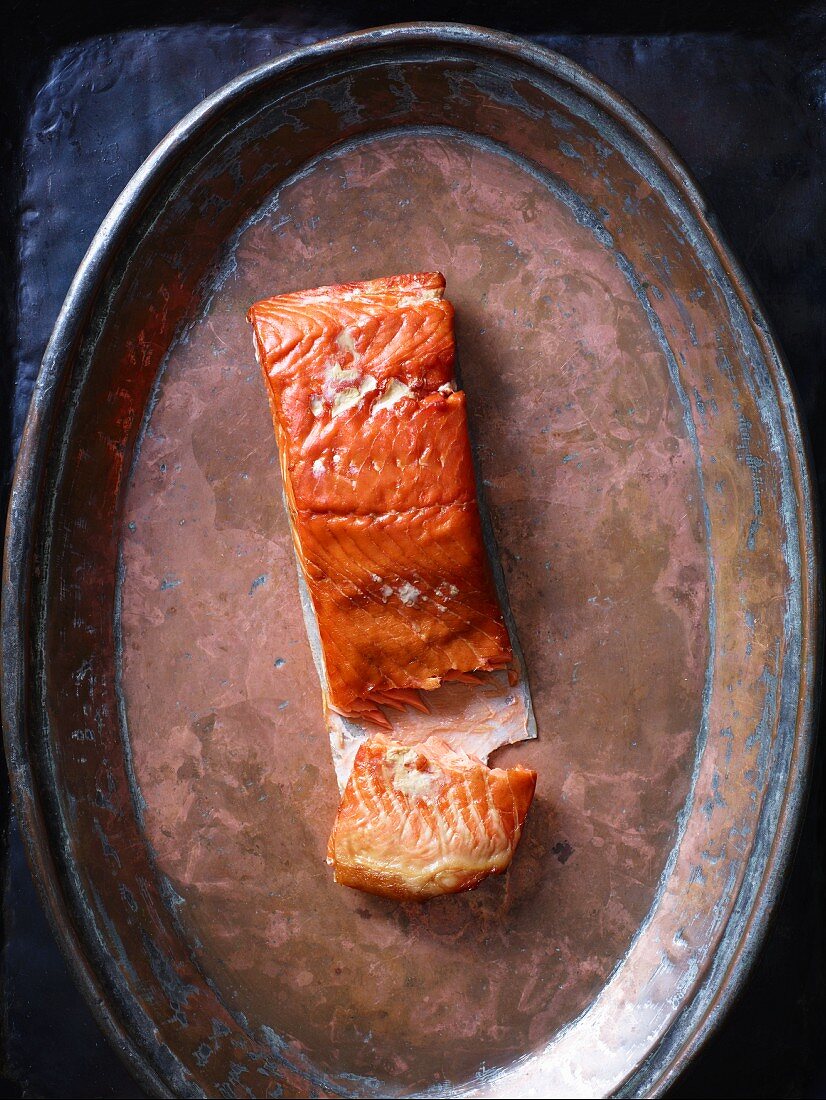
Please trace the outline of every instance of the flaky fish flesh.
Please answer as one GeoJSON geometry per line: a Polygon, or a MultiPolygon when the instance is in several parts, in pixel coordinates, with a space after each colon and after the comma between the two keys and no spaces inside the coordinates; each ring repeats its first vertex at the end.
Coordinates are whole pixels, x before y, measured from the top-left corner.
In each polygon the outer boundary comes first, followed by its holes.
{"type": "Polygon", "coordinates": [[[256,351],[266,381],[282,469],[284,493],[299,569],[299,584],[310,643],[319,673],[335,770],[342,791],[359,745],[378,727],[392,729],[395,739],[415,744],[433,735],[484,758],[499,746],[535,736],[527,678],[490,529],[479,503],[468,435],[465,394],[455,386],[453,308],[444,297],[445,280],[440,273],[422,273],[326,287],[266,299],[250,308],[256,351]]]}
{"type": "Polygon", "coordinates": [[[336,882],[400,901],[416,901],[472,889],[489,876],[504,872],[512,860],[535,789],[537,773],[525,767],[488,768],[482,761],[433,737],[418,745],[406,745],[379,733],[359,747],[328,845],[328,863],[333,866],[336,882]]]}

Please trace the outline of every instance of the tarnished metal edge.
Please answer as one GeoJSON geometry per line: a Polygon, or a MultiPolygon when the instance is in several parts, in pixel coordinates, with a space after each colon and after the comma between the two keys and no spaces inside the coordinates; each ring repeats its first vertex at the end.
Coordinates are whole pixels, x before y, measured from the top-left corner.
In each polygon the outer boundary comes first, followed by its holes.
{"type": "Polygon", "coordinates": [[[448,43],[513,57],[566,82],[611,115],[647,149],[682,196],[709,241],[752,324],[754,334],[769,368],[787,443],[801,530],[802,591],[801,678],[794,736],[770,851],[747,875],[740,893],[749,916],[740,930],[727,927],[712,965],[701,979],[688,1006],[641,1067],[628,1078],[621,1092],[626,1095],[661,1095],[720,1022],[738,994],[764,938],[787,871],[805,806],[813,746],[813,721],[818,695],[821,654],[820,569],[811,460],[788,372],[745,277],[730,254],[692,178],[666,141],[622,98],[569,59],[513,36],[464,25],[417,23],[358,32],[305,47],[245,73],[222,88],[184,118],[144,162],[101,225],[70,287],[41,366],[22,440],[9,503],[2,594],[3,728],[13,796],[38,890],[74,976],[98,1020],[131,1071],[153,1095],[168,1095],[168,1087],[105,1000],[106,994],[84,951],[82,932],[62,884],[50,844],[49,826],[36,790],[36,775],[29,749],[26,720],[29,597],[35,524],[42,498],[42,478],[52,440],[51,429],[67,365],[90,313],[90,307],[122,240],[128,235],[182,150],[208,130],[225,108],[259,85],[346,52],[355,53],[386,45],[448,43]]]}
{"type": "MultiPolygon", "coordinates": [[[[765,319],[761,304],[692,177],[670,144],[628,102],[588,73],[586,79],[600,95],[592,95],[602,108],[610,112],[648,148],[685,200],[716,255],[745,314],[768,369],[782,422],[799,522],[801,642],[799,690],[793,740],[783,798],[779,807],[762,806],[756,835],[772,826],[771,816],[776,816],[769,855],[753,850],[738,896],[713,961],[695,988],[691,1000],[643,1064],[626,1080],[619,1094],[631,1096],[662,1096],[719,1025],[742,992],[752,966],[761,950],[790,867],[808,799],[820,693],[824,638],[822,573],[819,552],[820,520],[816,496],[813,459],[790,371],[765,319]],[[745,914],[740,928],[731,927],[735,912],[745,914]]],[[[566,60],[565,66],[577,71],[579,67],[566,60]]]]}

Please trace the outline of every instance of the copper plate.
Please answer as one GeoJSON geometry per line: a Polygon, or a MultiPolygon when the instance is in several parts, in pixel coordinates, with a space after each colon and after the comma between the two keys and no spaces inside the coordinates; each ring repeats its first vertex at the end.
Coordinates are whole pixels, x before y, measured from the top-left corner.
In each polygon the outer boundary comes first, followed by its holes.
{"type": "Polygon", "coordinates": [[[414,26],[359,33],[294,53],[237,79],[187,117],[146,162],[105,221],[74,281],[44,360],[17,469],[8,530],[3,622],[5,727],[13,783],[35,873],[77,977],[109,1033],[150,1092],[186,1096],[578,1096],[661,1093],[731,1001],[762,935],[787,863],[805,791],[815,678],[817,585],[810,480],[790,387],[764,319],[688,176],[659,136],[618,97],[567,60],[513,38],[457,26],[414,26]],[[474,444],[529,675],[540,739],[502,752],[539,770],[538,796],[512,872],[469,895],[404,907],[333,886],[322,854],[337,799],[279,490],[275,448],[244,310],[261,295],[420,268],[444,271],[454,305],[474,444]]]}

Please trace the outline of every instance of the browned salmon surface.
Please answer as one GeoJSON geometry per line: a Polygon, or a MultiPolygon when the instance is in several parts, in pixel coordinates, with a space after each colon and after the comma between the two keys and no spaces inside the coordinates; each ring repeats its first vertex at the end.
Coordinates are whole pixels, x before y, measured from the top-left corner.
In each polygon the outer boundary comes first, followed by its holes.
{"type": "Polygon", "coordinates": [[[422,705],[416,693],[473,673],[502,669],[513,656],[484,548],[467,426],[465,393],[455,391],[453,308],[444,298],[445,280],[439,273],[423,273],[315,289],[262,300],[249,310],[258,358],[267,382],[295,546],[317,620],[326,677],[327,705],[341,714],[388,726],[387,709],[422,705]]]}
{"type": "Polygon", "coordinates": [[[490,875],[503,873],[510,864],[535,790],[536,772],[521,765],[506,769],[488,768],[482,761],[433,737],[418,745],[403,744],[379,733],[359,747],[328,845],[328,861],[333,867],[337,883],[402,901],[417,900],[472,889],[490,875]]]}

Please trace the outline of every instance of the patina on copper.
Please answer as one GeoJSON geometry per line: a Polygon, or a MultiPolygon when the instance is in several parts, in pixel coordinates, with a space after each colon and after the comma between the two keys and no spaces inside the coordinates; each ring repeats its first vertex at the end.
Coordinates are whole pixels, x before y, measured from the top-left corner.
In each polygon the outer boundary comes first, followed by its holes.
{"type": "Polygon", "coordinates": [[[372,31],[308,49],[241,78],[186,119],[152,157],[105,224],[67,300],[41,374],[14,487],[4,592],[4,699],[9,760],[33,858],[82,983],[150,1089],[180,1095],[403,1095],[439,1087],[453,1095],[590,1095],[659,1092],[718,1016],[765,924],[794,833],[808,758],[816,624],[810,485],[789,387],[762,317],[670,151],[623,103],[566,60],[506,37],[456,27],[372,31]],[[476,891],[413,909],[334,887],[323,860],[337,795],[299,602],[266,400],[243,315],[254,299],[307,286],[425,268],[444,270],[452,299],[474,445],[531,682],[540,740],[499,754],[538,769],[538,796],[510,875],[476,891]]]}

